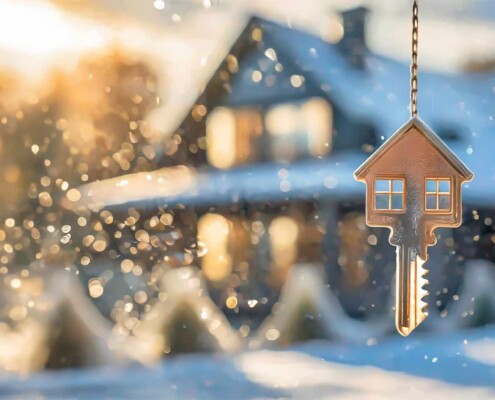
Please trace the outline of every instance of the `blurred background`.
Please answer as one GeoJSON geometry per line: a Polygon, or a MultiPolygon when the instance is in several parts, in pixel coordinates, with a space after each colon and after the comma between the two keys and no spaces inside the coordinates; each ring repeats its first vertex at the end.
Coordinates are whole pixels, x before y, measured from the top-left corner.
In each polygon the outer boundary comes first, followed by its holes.
{"type": "Polygon", "coordinates": [[[438,245],[429,249],[428,319],[408,338],[399,337],[394,328],[395,249],[388,243],[389,230],[366,227],[364,213],[365,187],[353,179],[353,171],[408,119],[412,0],[381,1],[319,0],[305,1],[143,0],[0,0],[0,398],[90,398],[169,399],[340,398],[495,397],[495,230],[495,46],[495,4],[487,0],[440,0],[420,3],[419,114],[472,170],[476,178],[463,189],[464,223],[459,229],[437,229],[438,245]]]}

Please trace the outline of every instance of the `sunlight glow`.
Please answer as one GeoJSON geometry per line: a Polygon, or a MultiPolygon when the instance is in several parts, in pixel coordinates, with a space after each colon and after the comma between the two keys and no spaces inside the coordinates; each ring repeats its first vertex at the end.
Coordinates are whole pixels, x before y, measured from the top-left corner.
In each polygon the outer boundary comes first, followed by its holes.
{"type": "Polygon", "coordinates": [[[108,33],[107,29],[97,28],[88,29],[88,27],[69,18],[55,7],[34,1],[23,1],[5,0],[0,3],[0,47],[19,53],[31,55],[42,55],[48,58],[54,53],[73,50],[75,43],[84,48],[100,47],[108,33]]]}

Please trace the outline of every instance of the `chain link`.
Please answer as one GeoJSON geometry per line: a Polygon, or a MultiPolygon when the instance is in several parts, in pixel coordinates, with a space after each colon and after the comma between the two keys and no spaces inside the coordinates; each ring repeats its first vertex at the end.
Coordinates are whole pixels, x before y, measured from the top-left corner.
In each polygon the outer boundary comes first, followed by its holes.
{"type": "Polygon", "coordinates": [[[418,113],[417,108],[418,80],[418,52],[419,30],[418,0],[414,0],[413,5],[413,14],[412,45],[412,61],[411,65],[410,100],[410,105],[411,117],[417,117],[418,113]]]}

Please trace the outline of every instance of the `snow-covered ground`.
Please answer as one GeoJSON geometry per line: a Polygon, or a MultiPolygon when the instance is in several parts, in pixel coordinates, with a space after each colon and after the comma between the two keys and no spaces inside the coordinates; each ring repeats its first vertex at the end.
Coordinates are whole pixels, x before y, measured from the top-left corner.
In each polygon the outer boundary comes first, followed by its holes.
{"type": "Polygon", "coordinates": [[[314,341],[277,351],[269,350],[241,353],[233,355],[213,355],[199,354],[178,356],[151,367],[112,367],[74,371],[46,372],[26,378],[13,378],[5,377],[0,380],[0,398],[11,399],[221,399],[415,399],[495,399],[495,326],[473,330],[457,332],[434,337],[415,334],[408,338],[394,337],[370,346],[333,345],[328,342],[314,341]]]}

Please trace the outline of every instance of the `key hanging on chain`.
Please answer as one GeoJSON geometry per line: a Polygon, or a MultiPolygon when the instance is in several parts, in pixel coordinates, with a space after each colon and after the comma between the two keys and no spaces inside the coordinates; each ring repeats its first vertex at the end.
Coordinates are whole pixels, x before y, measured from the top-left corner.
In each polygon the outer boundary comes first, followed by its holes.
{"type": "Polygon", "coordinates": [[[396,327],[400,334],[407,336],[427,317],[425,297],[427,293],[424,287],[428,282],[424,277],[428,271],[423,267],[428,258],[427,247],[435,245],[436,241],[434,230],[440,227],[454,228],[460,226],[462,219],[461,185],[473,179],[473,174],[434,132],[422,121],[418,118],[417,101],[418,93],[418,58],[419,26],[418,1],[414,0],[413,7],[412,52],[410,104],[411,119],[396,132],[354,172],[355,179],[366,184],[366,222],[371,227],[388,227],[391,231],[389,239],[390,244],[396,246],[397,259],[396,274],[396,327]]]}

